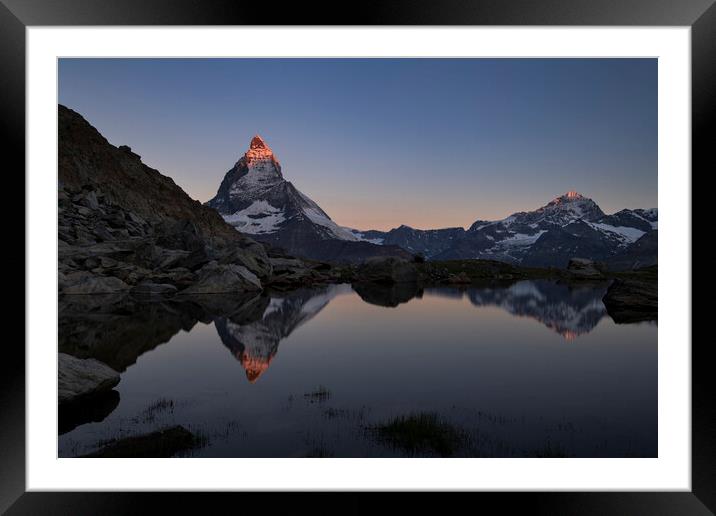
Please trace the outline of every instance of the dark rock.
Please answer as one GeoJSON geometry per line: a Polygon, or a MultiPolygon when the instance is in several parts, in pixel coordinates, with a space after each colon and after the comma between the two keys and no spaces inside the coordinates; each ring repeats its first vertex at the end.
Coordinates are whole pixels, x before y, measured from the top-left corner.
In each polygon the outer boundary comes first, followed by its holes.
{"type": "Polygon", "coordinates": [[[131,292],[133,295],[148,296],[169,296],[175,294],[178,290],[176,286],[169,284],[161,284],[149,282],[143,282],[132,288],[131,292]]]}
{"type": "Polygon", "coordinates": [[[447,283],[452,284],[461,285],[468,284],[472,283],[472,281],[468,274],[464,270],[458,274],[450,274],[447,279],[447,283]]]}
{"type": "Polygon", "coordinates": [[[59,273],[59,289],[62,294],[101,294],[118,292],[129,289],[131,287],[119,278],[98,276],[88,272],[74,272],[67,274],[59,273]]]}
{"type": "Polygon", "coordinates": [[[90,191],[78,202],[82,205],[91,210],[95,210],[99,209],[99,203],[96,195],[94,191],[90,191]]]}
{"type": "Polygon", "coordinates": [[[178,425],[146,434],[111,440],[107,442],[98,450],[84,457],[96,457],[163,458],[171,457],[182,451],[191,449],[200,445],[202,440],[183,427],[178,425]]]}
{"type": "Polygon", "coordinates": [[[388,257],[378,257],[370,258],[360,265],[356,270],[356,274],[359,281],[365,281],[389,284],[395,283],[416,282],[418,278],[417,270],[414,264],[402,258],[390,256],[388,257]]]}
{"type": "Polygon", "coordinates": [[[113,235],[109,230],[104,223],[97,223],[94,227],[94,234],[100,241],[104,241],[113,239],[113,235]]]}
{"type": "Polygon", "coordinates": [[[269,258],[272,268],[272,275],[269,279],[267,284],[276,287],[297,287],[309,284],[317,280],[321,276],[319,271],[309,267],[307,263],[299,259],[293,258],[269,258]]]}
{"type": "Polygon", "coordinates": [[[60,404],[77,400],[81,398],[87,398],[110,390],[120,382],[120,374],[107,365],[94,359],[83,359],[74,357],[64,353],[58,353],[58,400],[60,404]]]}
{"type": "Polygon", "coordinates": [[[93,422],[101,422],[116,409],[120,400],[119,392],[115,390],[111,390],[106,392],[80,400],[63,403],[58,408],[58,429],[59,435],[67,433],[81,425],[93,422]]]}
{"type": "Polygon", "coordinates": [[[88,216],[92,215],[93,211],[89,208],[84,206],[77,206],[76,208],[76,212],[80,215],[84,217],[88,217],[88,216]]]}
{"type": "Polygon", "coordinates": [[[568,261],[567,269],[571,276],[575,278],[588,279],[603,279],[604,264],[583,258],[573,258],[568,261]]]}
{"type": "Polygon", "coordinates": [[[212,261],[197,272],[198,277],[196,282],[181,293],[186,294],[230,293],[240,291],[257,291],[262,289],[260,280],[250,271],[245,266],[232,264],[226,265],[222,265],[212,261]]]}
{"type": "Polygon", "coordinates": [[[628,279],[615,279],[603,298],[603,302],[609,314],[616,323],[630,323],[644,321],[656,321],[658,317],[658,283],[656,279],[650,280],[628,279]]]}
{"type": "Polygon", "coordinates": [[[148,277],[152,282],[159,283],[167,283],[175,286],[179,289],[182,290],[192,285],[196,281],[197,275],[185,268],[173,268],[173,269],[154,271],[148,277]]]}

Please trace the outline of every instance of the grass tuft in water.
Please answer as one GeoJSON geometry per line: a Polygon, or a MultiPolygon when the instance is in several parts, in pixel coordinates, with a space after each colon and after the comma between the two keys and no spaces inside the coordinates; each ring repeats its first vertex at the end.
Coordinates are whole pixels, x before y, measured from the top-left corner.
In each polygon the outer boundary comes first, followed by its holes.
{"type": "Polygon", "coordinates": [[[175,403],[173,400],[166,398],[161,398],[156,401],[147,407],[140,413],[139,418],[143,423],[150,423],[155,421],[160,414],[169,414],[173,413],[175,407],[175,403]]]}
{"type": "Polygon", "coordinates": [[[423,452],[433,452],[443,457],[452,456],[464,443],[466,438],[463,432],[459,430],[434,413],[418,413],[398,417],[387,423],[367,427],[368,433],[378,441],[403,450],[412,454],[423,452]]]}
{"type": "Polygon", "coordinates": [[[331,395],[330,391],[323,385],[319,385],[315,391],[306,393],[303,395],[305,400],[311,403],[322,403],[330,399],[331,395]]]}

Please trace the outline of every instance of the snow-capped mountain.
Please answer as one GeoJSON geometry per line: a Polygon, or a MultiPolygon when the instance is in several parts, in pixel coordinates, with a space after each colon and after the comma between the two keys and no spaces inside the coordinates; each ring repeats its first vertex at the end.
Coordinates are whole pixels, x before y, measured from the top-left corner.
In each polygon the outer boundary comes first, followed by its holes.
{"type": "Polygon", "coordinates": [[[623,210],[607,216],[594,201],[574,191],[570,191],[533,211],[519,212],[499,221],[476,221],[466,230],[459,228],[424,230],[414,229],[404,225],[386,232],[374,231],[352,231],[357,237],[376,243],[400,246],[413,253],[422,253],[429,259],[494,259],[522,265],[549,267],[564,267],[571,257],[583,257],[606,261],[622,268],[656,264],[656,245],[636,245],[641,238],[656,243],[658,213],[656,209],[623,210]]]}
{"type": "Polygon", "coordinates": [[[248,150],[226,174],[215,197],[205,203],[220,212],[225,220],[241,232],[285,250],[294,255],[323,260],[352,262],[378,255],[409,255],[403,249],[380,246],[356,236],[352,231],[336,224],[320,206],[283,177],[281,166],[271,149],[261,137],[257,135],[252,139],[248,150]]]}

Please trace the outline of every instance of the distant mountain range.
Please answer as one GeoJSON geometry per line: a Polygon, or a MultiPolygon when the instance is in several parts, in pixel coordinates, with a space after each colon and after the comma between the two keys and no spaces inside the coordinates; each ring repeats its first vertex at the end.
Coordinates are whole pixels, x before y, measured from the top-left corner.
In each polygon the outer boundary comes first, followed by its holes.
{"type": "Polygon", "coordinates": [[[624,269],[657,264],[658,209],[625,209],[607,216],[594,201],[572,190],[554,199],[544,206],[533,211],[516,213],[497,221],[478,220],[467,229],[453,228],[426,230],[415,229],[404,225],[386,232],[376,231],[354,231],[355,235],[377,244],[396,245],[413,253],[423,254],[427,259],[443,260],[454,259],[493,259],[519,265],[545,267],[565,267],[571,257],[580,257],[607,262],[610,267],[624,269]]]}
{"type": "Polygon", "coordinates": [[[273,152],[260,136],[254,136],[249,149],[226,174],[215,197],[206,203],[220,212],[225,220],[239,231],[283,249],[292,254],[322,260],[342,262],[356,262],[372,256],[393,255],[408,257],[419,253],[429,260],[468,259],[492,259],[525,266],[565,267],[570,258],[579,257],[603,261],[612,269],[627,269],[657,264],[658,209],[625,209],[610,215],[605,214],[594,201],[574,191],[567,192],[534,211],[517,212],[499,221],[476,220],[467,230],[461,227],[427,230],[416,229],[405,225],[387,231],[359,230],[339,226],[312,200],[283,178],[280,165],[273,152]]]}

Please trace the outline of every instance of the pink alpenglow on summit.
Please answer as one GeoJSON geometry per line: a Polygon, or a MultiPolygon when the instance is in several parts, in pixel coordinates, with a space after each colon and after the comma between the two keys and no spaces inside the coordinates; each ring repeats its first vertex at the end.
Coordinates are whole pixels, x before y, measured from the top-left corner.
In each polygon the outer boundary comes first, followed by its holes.
{"type": "Polygon", "coordinates": [[[244,156],[248,165],[256,161],[271,161],[278,165],[278,163],[271,149],[259,135],[255,135],[251,140],[249,149],[244,156]]]}

